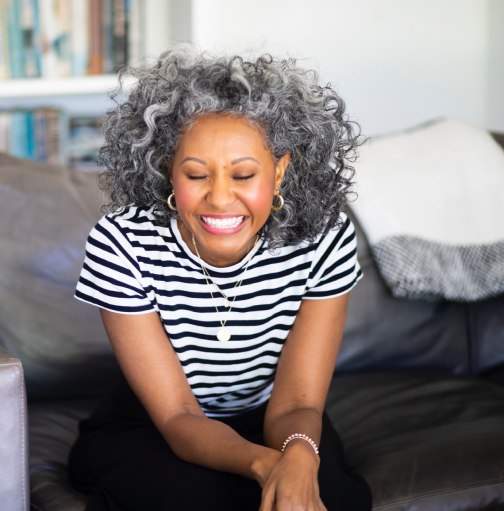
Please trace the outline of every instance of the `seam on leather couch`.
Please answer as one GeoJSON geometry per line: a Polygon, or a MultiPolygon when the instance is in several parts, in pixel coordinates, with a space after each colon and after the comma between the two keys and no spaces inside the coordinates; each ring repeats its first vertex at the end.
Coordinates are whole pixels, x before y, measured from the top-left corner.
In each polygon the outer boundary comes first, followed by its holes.
{"type": "MultiPolygon", "coordinates": [[[[21,464],[23,472],[22,481],[22,488],[23,508],[27,511],[26,504],[26,480],[29,476],[27,469],[27,465],[26,461],[28,458],[28,453],[25,452],[26,447],[24,442],[22,442],[21,451],[21,464]]],[[[25,389],[24,378],[24,371],[21,362],[19,362],[20,369],[22,377],[19,380],[19,395],[21,403],[26,403],[25,389]]],[[[27,437],[26,421],[27,417],[25,413],[21,413],[22,439],[27,437]]]]}
{"type": "Polygon", "coordinates": [[[462,485],[454,487],[448,489],[435,492],[428,492],[421,494],[414,495],[406,499],[399,500],[395,501],[390,501],[373,508],[373,511],[386,508],[388,506],[394,505],[403,504],[424,498],[433,496],[446,494],[453,493],[460,490],[475,488],[483,486],[498,484],[504,483],[504,478],[484,480],[477,483],[466,485],[462,485]]]}
{"type": "MultiPolygon", "coordinates": [[[[28,441],[27,434],[26,396],[25,392],[24,375],[24,370],[21,361],[11,356],[0,346],[0,354],[2,357],[7,355],[7,359],[12,361],[1,363],[1,369],[10,368],[14,368],[18,373],[13,379],[17,379],[18,387],[17,386],[19,408],[17,411],[21,432],[21,439],[18,453],[19,457],[20,475],[21,482],[20,487],[21,496],[18,509],[24,511],[28,511],[30,501],[26,486],[26,482],[28,477],[28,460],[27,445],[28,441]]],[[[14,392],[16,392],[16,387],[13,387],[14,392]]]]}

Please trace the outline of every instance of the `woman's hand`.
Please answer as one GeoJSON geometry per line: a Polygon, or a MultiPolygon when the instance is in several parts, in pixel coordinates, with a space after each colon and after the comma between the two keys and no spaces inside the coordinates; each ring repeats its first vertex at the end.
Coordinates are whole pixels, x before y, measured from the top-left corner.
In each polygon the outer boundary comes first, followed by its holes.
{"type": "Polygon", "coordinates": [[[319,458],[315,453],[310,445],[303,440],[293,440],[289,445],[273,467],[265,481],[259,481],[263,489],[260,511],[327,511],[320,498],[318,483],[319,458]]]}

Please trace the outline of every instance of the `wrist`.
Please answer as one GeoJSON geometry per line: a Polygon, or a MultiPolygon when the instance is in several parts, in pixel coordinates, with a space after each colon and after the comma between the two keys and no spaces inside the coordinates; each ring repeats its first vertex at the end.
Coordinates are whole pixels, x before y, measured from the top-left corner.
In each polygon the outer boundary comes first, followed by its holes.
{"type": "Polygon", "coordinates": [[[269,477],[270,473],[282,457],[282,453],[278,451],[273,449],[267,448],[267,452],[262,456],[254,460],[251,466],[251,472],[253,477],[262,487],[269,477]]]}
{"type": "Polygon", "coordinates": [[[284,451],[290,442],[294,440],[300,439],[309,443],[316,454],[318,455],[319,453],[317,444],[309,437],[307,435],[299,433],[295,433],[287,437],[287,438],[284,442],[282,447],[281,452],[285,452],[284,451]]]}
{"type": "Polygon", "coordinates": [[[320,463],[320,459],[319,455],[315,452],[311,444],[300,438],[295,438],[290,441],[286,447],[283,455],[289,457],[289,458],[294,457],[297,459],[301,458],[307,461],[309,460],[315,462],[318,468],[320,463]]]}

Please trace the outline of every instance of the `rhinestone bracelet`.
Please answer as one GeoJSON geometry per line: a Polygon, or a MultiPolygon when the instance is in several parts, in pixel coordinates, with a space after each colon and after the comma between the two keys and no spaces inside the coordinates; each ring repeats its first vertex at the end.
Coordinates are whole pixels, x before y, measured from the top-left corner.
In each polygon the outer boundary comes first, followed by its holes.
{"type": "Polygon", "coordinates": [[[316,454],[319,455],[319,451],[317,446],[315,442],[305,434],[296,433],[291,435],[285,440],[285,441],[282,447],[281,452],[284,452],[287,445],[291,440],[298,438],[300,438],[310,443],[316,454]]]}

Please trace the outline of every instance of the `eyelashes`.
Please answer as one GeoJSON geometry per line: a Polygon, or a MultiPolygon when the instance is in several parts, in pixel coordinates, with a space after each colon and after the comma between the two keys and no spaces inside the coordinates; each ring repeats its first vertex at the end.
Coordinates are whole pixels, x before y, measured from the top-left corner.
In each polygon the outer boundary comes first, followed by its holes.
{"type": "MultiPolygon", "coordinates": [[[[231,178],[235,180],[238,181],[245,181],[250,179],[254,177],[255,175],[255,173],[247,176],[235,176],[231,178]]],[[[188,174],[187,178],[190,180],[202,180],[206,179],[207,176],[189,176],[188,174]]]]}
{"type": "Polygon", "coordinates": [[[254,177],[256,175],[254,174],[250,174],[252,175],[244,176],[236,176],[232,178],[239,181],[241,181],[248,180],[254,177]]]}

